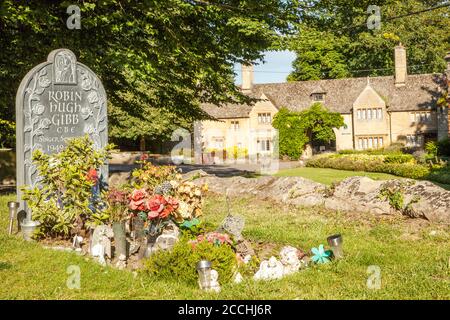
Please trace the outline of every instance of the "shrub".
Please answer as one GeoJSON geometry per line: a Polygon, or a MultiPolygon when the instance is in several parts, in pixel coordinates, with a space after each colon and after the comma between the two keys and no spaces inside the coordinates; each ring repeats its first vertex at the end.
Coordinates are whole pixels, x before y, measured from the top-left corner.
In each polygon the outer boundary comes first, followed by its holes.
{"type": "Polygon", "coordinates": [[[438,152],[438,147],[437,143],[433,141],[426,142],[425,149],[430,156],[437,156],[438,152]]]}
{"type": "Polygon", "coordinates": [[[236,160],[237,159],[245,159],[248,155],[248,149],[246,148],[239,148],[238,146],[234,146],[226,149],[226,152],[227,158],[236,160]]]}
{"type": "Polygon", "coordinates": [[[446,138],[437,142],[437,154],[441,156],[450,156],[450,138],[446,138]]]}
{"type": "Polygon", "coordinates": [[[386,163],[406,163],[415,161],[413,156],[409,154],[393,153],[385,156],[384,161],[386,163]]]}
{"type": "Polygon", "coordinates": [[[81,228],[86,223],[90,225],[97,224],[108,218],[104,210],[106,206],[104,201],[100,183],[97,173],[99,169],[105,162],[113,145],[108,145],[104,150],[95,150],[89,136],[69,139],[65,148],[59,153],[48,155],[37,149],[33,154],[32,160],[37,169],[41,179],[38,186],[26,186],[22,188],[24,199],[33,213],[33,218],[41,223],[37,234],[42,237],[60,237],[67,238],[70,234],[70,230],[76,226],[81,228]]]}
{"type": "Polygon", "coordinates": [[[223,284],[231,281],[237,266],[236,256],[232,248],[228,245],[215,245],[206,241],[201,242],[194,246],[183,238],[169,251],[159,251],[152,255],[149,259],[145,261],[145,265],[144,269],[148,274],[165,279],[171,279],[175,278],[184,282],[194,285],[197,283],[198,275],[196,269],[197,262],[204,259],[211,261],[213,267],[219,274],[219,282],[223,284]]]}
{"type": "Polygon", "coordinates": [[[14,147],[15,143],[15,125],[13,122],[5,120],[0,119],[0,148],[7,148],[14,147]]]}

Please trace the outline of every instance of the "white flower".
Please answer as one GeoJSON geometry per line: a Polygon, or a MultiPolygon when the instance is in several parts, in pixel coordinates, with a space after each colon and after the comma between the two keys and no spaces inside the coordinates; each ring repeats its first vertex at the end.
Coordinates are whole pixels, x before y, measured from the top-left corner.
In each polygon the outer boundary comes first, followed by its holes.
{"type": "Polygon", "coordinates": [[[49,79],[46,77],[40,77],[39,79],[39,83],[40,87],[45,88],[47,88],[50,84],[51,83],[49,79]]]}
{"type": "Polygon", "coordinates": [[[82,81],[81,86],[83,90],[87,91],[91,89],[92,81],[87,77],[85,77],[82,81]]]}
{"type": "Polygon", "coordinates": [[[33,113],[37,115],[42,115],[45,110],[45,109],[44,105],[43,105],[39,103],[37,104],[35,104],[32,109],[33,113]]]}
{"type": "Polygon", "coordinates": [[[89,102],[92,104],[98,102],[99,97],[98,96],[97,92],[95,91],[91,91],[88,95],[87,97],[89,102]]]}

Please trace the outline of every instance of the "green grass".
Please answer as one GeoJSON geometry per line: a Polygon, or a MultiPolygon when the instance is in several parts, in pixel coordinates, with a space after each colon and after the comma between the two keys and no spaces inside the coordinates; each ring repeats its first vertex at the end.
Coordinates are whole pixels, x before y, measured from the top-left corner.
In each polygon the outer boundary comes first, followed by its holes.
{"type": "Polygon", "coordinates": [[[338,182],[346,178],[354,176],[364,176],[376,180],[401,179],[401,178],[396,176],[384,173],[378,173],[359,171],[352,171],[323,168],[301,167],[296,168],[280,170],[275,176],[279,176],[283,177],[288,176],[298,176],[306,178],[323,184],[330,185],[334,182],[338,182]]]}
{"type": "MultiPolygon", "coordinates": [[[[327,265],[315,266],[278,281],[256,282],[249,280],[237,285],[224,285],[220,294],[206,293],[177,281],[163,281],[141,274],[135,276],[129,271],[122,271],[100,266],[89,259],[75,254],[45,249],[38,243],[25,243],[19,235],[11,236],[6,235],[7,221],[6,201],[12,200],[13,196],[0,196],[0,299],[217,299],[450,299],[449,256],[449,228],[431,224],[423,220],[410,220],[400,217],[348,214],[323,210],[319,208],[309,209],[284,207],[270,203],[247,199],[231,200],[232,213],[244,216],[246,220],[244,235],[248,239],[269,241],[276,244],[278,248],[285,244],[290,244],[306,250],[325,242],[328,235],[338,232],[343,233],[344,241],[345,259],[327,265]],[[380,290],[367,289],[366,283],[368,278],[367,267],[374,264],[381,268],[382,285],[380,290]],[[69,265],[78,265],[81,271],[81,289],[68,289],[66,283],[68,276],[66,270],[69,265]],[[436,231],[434,236],[429,235],[432,230],[436,231]]],[[[224,198],[215,196],[207,196],[204,219],[217,225],[226,216],[224,198]]]]}

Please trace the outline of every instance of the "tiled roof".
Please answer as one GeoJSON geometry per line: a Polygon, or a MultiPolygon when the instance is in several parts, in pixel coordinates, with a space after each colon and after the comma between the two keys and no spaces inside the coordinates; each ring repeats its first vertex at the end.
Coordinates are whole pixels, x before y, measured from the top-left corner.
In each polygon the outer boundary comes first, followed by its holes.
{"type": "MultiPolygon", "coordinates": [[[[420,75],[408,75],[405,86],[396,87],[393,76],[366,78],[353,78],[291,82],[267,84],[255,84],[250,95],[259,97],[264,93],[267,97],[277,108],[286,107],[293,111],[300,111],[309,107],[312,103],[311,94],[318,91],[326,92],[324,105],[332,111],[343,113],[350,113],[354,102],[369,82],[372,87],[386,102],[389,111],[425,110],[434,108],[441,94],[441,89],[443,85],[443,74],[422,74],[420,75]]],[[[203,109],[212,116],[218,118],[247,117],[253,106],[241,105],[228,105],[219,108],[213,105],[202,105],[203,109]]]]}

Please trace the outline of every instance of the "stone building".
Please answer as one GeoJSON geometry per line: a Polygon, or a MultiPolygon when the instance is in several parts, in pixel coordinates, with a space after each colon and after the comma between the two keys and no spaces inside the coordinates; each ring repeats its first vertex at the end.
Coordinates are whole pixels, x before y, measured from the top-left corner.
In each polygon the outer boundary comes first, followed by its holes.
{"type": "Polygon", "coordinates": [[[306,110],[313,102],[320,102],[331,111],[338,112],[344,117],[345,126],[335,130],[336,141],[332,148],[337,150],[348,149],[361,149],[380,148],[399,142],[411,147],[421,147],[429,140],[437,140],[447,137],[449,132],[448,109],[446,105],[438,105],[438,101],[443,95],[447,87],[446,74],[450,77],[450,53],[446,58],[449,67],[444,74],[423,74],[407,75],[406,49],[400,45],[395,48],[395,74],[391,76],[306,81],[266,84],[253,84],[253,67],[247,66],[242,68],[242,89],[244,93],[262,100],[251,106],[235,104],[230,104],[222,107],[206,104],[201,107],[216,120],[202,121],[199,125],[204,149],[223,149],[235,146],[248,149],[249,153],[258,152],[269,152],[273,147],[274,130],[271,125],[272,118],[282,106],[294,111],[306,110]]]}

